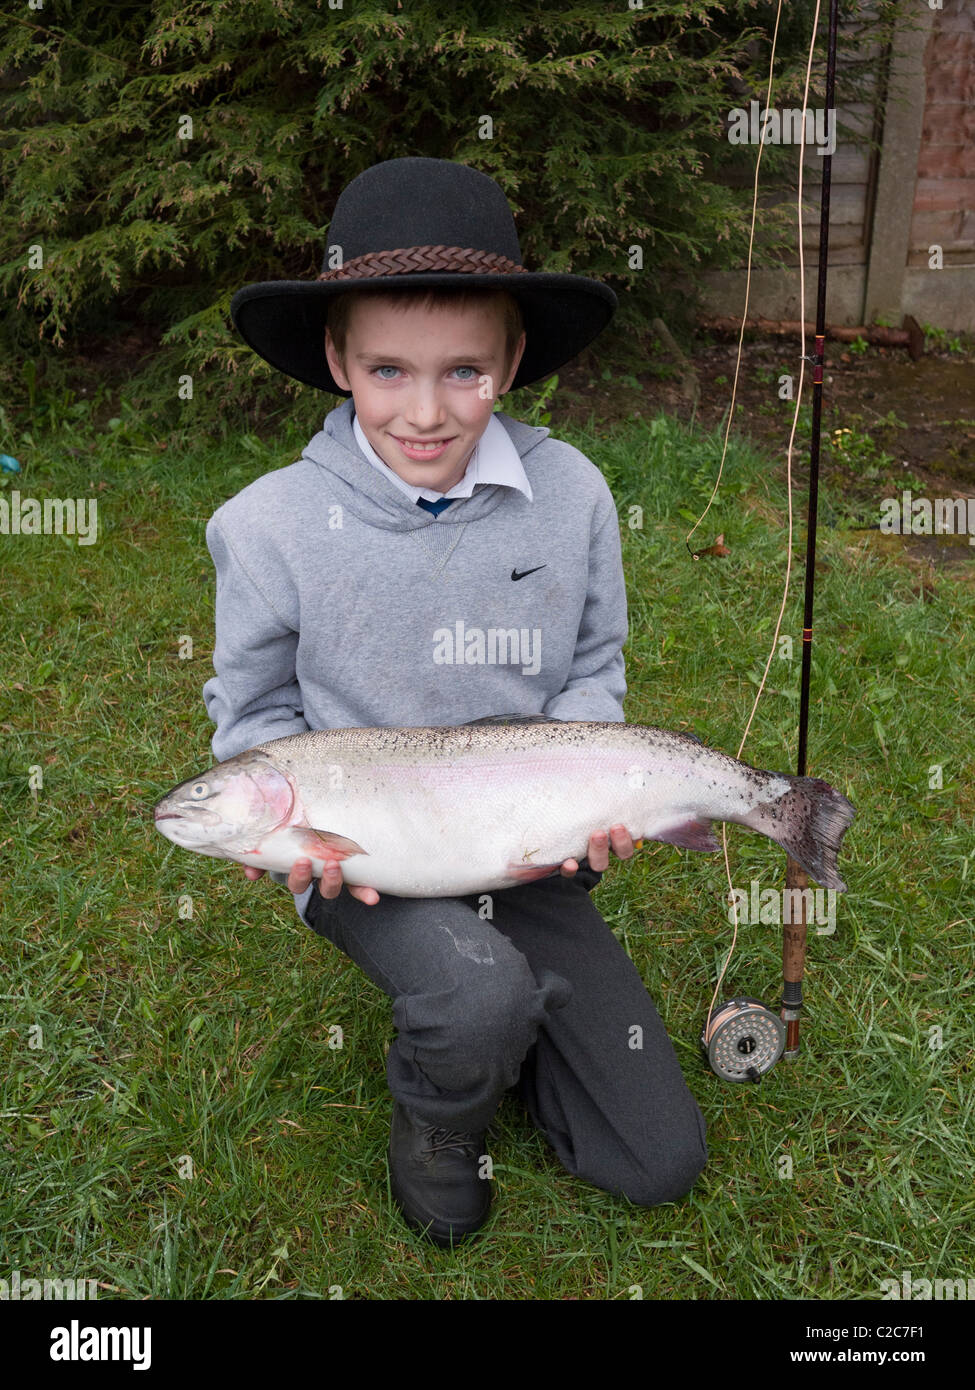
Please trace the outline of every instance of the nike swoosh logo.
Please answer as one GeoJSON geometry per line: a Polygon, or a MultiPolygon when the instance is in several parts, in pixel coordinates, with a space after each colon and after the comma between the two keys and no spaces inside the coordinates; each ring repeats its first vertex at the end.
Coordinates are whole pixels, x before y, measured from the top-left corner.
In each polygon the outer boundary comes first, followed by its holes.
{"type": "Polygon", "coordinates": [[[542,565],[526,571],[519,573],[513,568],[510,576],[512,581],[517,581],[532,573],[536,572],[541,569],[547,567],[547,565],[542,565]]]}

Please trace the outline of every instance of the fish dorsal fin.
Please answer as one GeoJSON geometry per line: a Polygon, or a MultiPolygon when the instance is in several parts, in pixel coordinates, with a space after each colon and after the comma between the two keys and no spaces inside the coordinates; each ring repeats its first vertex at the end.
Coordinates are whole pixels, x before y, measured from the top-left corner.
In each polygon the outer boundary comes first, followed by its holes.
{"type": "Polygon", "coordinates": [[[467,727],[479,725],[506,725],[510,724],[564,722],[548,716],[542,715],[507,714],[483,717],[475,720],[465,722],[461,727],[467,727]]]}
{"type": "Polygon", "coordinates": [[[675,730],[674,732],[679,736],[693,741],[701,746],[705,746],[700,738],[696,734],[686,731],[675,730]]]}

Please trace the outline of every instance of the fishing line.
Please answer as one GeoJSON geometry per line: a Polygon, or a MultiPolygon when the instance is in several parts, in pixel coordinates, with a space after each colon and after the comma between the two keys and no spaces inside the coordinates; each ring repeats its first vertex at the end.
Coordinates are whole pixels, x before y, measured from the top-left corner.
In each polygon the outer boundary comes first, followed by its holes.
{"type": "MultiPolygon", "coordinates": [[[[728,900],[733,916],[733,937],[715,988],[700,1041],[715,1072],[728,1081],[757,1080],[780,1059],[785,1045],[786,1028],[781,1019],[753,998],[744,997],[728,1001],[715,1013],[715,1002],[736,946],[739,925],[737,897],[733,887],[728,852],[726,823],[722,823],[722,843],[728,888],[728,900]]],[[[803,158],[805,147],[805,117],[820,14],[820,0],[816,0],[806,71],[800,139],[797,214],[800,285],[800,320],[802,349],[795,408],[787,451],[788,534],[786,571],[781,604],[766,664],[736,756],[740,760],[777,646],[789,592],[793,547],[792,452],[801,406],[806,358],[804,253],[802,227],[803,158]]],[[[733,419],[749,300],[759,175],[765,130],[759,131],[746,275],[745,299],[730,404],[718,474],[706,508],[684,539],[690,554],[689,540],[711,507],[720,485],[733,419]]],[[[771,50],[765,112],[771,111],[775,52],[783,1],[778,0],[771,50]]],[[[811,639],[811,633],[803,632],[804,647],[811,639]]]]}

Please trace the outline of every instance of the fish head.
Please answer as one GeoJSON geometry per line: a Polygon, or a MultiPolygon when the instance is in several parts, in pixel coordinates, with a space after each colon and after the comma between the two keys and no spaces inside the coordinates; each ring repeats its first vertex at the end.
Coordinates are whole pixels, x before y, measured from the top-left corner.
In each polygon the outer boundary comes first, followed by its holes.
{"type": "Polygon", "coordinates": [[[262,837],[290,820],[295,803],[294,789],[290,780],[264,755],[249,752],[228,760],[177,786],[158,802],[154,809],[156,829],[178,846],[216,857],[233,858],[240,854],[257,852],[262,837]]]}

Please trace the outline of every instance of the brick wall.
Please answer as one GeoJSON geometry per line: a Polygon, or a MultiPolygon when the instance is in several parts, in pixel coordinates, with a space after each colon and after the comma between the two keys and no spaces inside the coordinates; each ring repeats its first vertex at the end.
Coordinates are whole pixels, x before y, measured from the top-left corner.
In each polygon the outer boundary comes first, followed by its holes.
{"type": "Polygon", "coordinates": [[[941,245],[946,265],[975,264],[975,0],[944,0],[944,9],[936,12],[925,52],[926,97],[910,236],[909,266],[927,266],[930,245],[941,245]]]}

